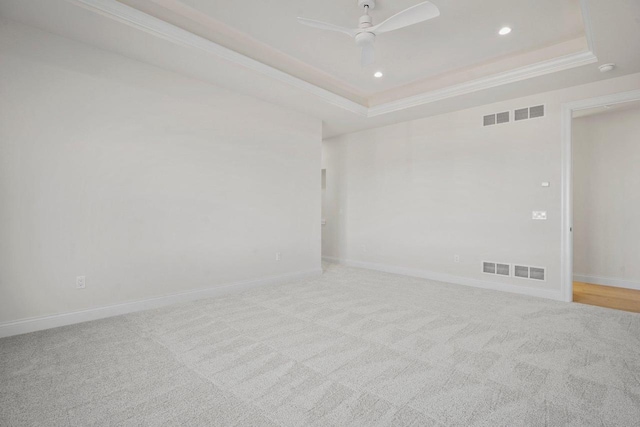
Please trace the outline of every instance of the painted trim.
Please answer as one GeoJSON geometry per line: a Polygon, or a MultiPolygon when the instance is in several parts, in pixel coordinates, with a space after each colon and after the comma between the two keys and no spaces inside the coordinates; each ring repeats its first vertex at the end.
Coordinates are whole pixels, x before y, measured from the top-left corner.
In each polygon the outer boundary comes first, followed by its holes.
{"type": "Polygon", "coordinates": [[[116,0],[66,0],[138,29],[180,45],[198,49],[258,73],[262,75],[279,81],[317,96],[329,103],[366,118],[368,111],[367,107],[270,66],[241,54],[228,48],[161,20],[120,2],[116,0]]]}
{"type": "Polygon", "coordinates": [[[325,260],[338,263],[346,266],[378,271],[406,276],[415,277],[458,285],[512,293],[555,300],[562,301],[562,295],[559,290],[550,290],[490,281],[457,276],[441,273],[418,269],[414,269],[396,266],[330,257],[323,257],[325,260]]]}
{"type": "Polygon", "coordinates": [[[587,0],[580,0],[580,5],[582,14],[585,36],[587,43],[588,48],[590,52],[597,56],[592,26],[591,16],[587,0]]]}
{"type": "Polygon", "coordinates": [[[573,206],[572,197],[572,131],[571,127],[573,110],[565,105],[561,106],[561,125],[562,129],[561,154],[561,244],[560,252],[561,256],[561,291],[563,296],[563,300],[569,302],[573,302],[573,285],[572,281],[573,271],[573,243],[572,230],[573,214],[572,210],[573,206]]]}
{"type": "Polygon", "coordinates": [[[363,105],[253,59],[138,10],[115,0],[66,0],[68,1],[156,36],[187,47],[195,48],[256,72],[266,77],[274,79],[319,97],[328,103],[363,117],[370,118],[438,101],[552,73],[594,63],[598,60],[594,52],[590,17],[586,0],[580,0],[587,42],[589,50],[536,63],[520,68],[432,91],[371,107],[363,105]]]}
{"type": "Polygon", "coordinates": [[[395,101],[369,108],[368,117],[373,117],[398,111],[449,98],[483,90],[564,70],[594,63],[599,60],[591,51],[572,54],[537,63],[524,67],[486,77],[422,94],[412,96],[395,101]]]}
{"type": "Polygon", "coordinates": [[[252,280],[243,281],[190,291],[177,293],[145,299],[66,313],[23,319],[15,321],[0,323],[0,338],[27,333],[89,321],[157,308],[173,304],[204,298],[215,297],[248,290],[268,285],[276,284],[286,281],[299,280],[312,277],[320,276],[322,272],[321,268],[307,271],[298,272],[252,280]]]}
{"type": "Polygon", "coordinates": [[[626,279],[615,278],[599,276],[590,276],[577,274],[573,274],[573,282],[580,282],[599,285],[616,287],[629,289],[640,290],[640,281],[634,281],[626,279]]]}
{"type": "Polygon", "coordinates": [[[561,152],[561,268],[561,284],[562,300],[567,301],[573,301],[573,236],[572,232],[573,210],[572,155],[572,112],[596,107],[640,100],[640,90],[625,92],[619,93],[562,104],[561,109],[561,125],[562,129],[561,152]]]}

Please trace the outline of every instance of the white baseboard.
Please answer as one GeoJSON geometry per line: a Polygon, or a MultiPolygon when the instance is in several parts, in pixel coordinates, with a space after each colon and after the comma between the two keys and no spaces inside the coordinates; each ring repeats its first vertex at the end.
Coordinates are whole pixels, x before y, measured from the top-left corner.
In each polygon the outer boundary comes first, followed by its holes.
{"type": "Polygon", "coordinates": [[[94,320],[135,312],[151,309],[187,301],[239,292],[262,286],[280,283],[285,281],[296,280],[322,275],[321,268],[307,271],[298,272],[226,284],[218,286],[156,297],[106,306],[71,312],[39,317],[23,319],[15,321],[0,323],[0,338],[63,326],[94,320]]]}
{"type": "Polygon", "coordinates": [[[599,285],[608,286],[631,289],[640,290],[640,282],[626,279],[615,278],[599,276],[592,276],[577,274],[573,274],[573,282],[581,282],[599,285]]]}
{"type": "Polygon", "coordinates": [[[441,282],[486,289],[513,293],[561,301],[564,301],[561,290],[550,290],[490,281],[464,277],[418,269],[413,269],[389,265],[358,261],[323,256],[323,260],[339,263],[346,266],[361,268],[414,277],[422,278],[441,282]]]}

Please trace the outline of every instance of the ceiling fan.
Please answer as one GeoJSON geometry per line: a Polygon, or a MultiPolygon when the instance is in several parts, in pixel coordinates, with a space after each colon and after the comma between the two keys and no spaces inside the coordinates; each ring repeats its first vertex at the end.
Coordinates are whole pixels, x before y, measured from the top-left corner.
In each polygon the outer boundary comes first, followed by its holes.
{"type": "Polygon", "coordinates": [[[372,25],[372,18],[369,14],[369,11],[375,8],[375,0],[358,0],[358,5],[364,9],[364,15],[359,18],[359,27],[355,29],[344,28],[336,25],[306,18],[298,18],[299,23],[321,29],[343,33],[354,38],[356,43],[361,49],[361,63],[363,67],[374,63],[374,42],[377,35],[406,27],[415,24],[429,20],[440,15],[439,9],[433,3],[426,1],[404,10],[394,15],[381,23],[376,25],[372,25]]]}

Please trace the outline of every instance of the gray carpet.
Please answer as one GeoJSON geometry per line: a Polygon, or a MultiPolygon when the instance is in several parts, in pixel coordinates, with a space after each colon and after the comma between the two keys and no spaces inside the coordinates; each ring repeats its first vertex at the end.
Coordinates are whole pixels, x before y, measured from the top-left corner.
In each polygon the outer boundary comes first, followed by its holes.
{"type": "Polygon", "coordinates": [[[360,425],[428,426],[432,425],[525,426],[640,426],[640,315],[426,281],[328,264],[323,277],[257,289],[253,291],[40,332],[0,340],[0,426],[108,425],[335,426],[360,425]]]}

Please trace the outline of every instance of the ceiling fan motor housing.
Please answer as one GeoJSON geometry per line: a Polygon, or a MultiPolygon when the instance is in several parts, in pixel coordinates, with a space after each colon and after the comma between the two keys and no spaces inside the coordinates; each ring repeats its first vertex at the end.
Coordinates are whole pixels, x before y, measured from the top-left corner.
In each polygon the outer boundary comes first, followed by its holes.
{"type": "Polygon", "coordinates": [[[341,33],[354,38],[356,43],[361,49],[361,64],[363,68],[374,63],[375,56],[374,43],[377,35],[397,30],[435,18],[440,15],[439,9],[434,4],[427,0],[424,1],[397,13],[374,26],[369,11],[375,7],[375,0],[357,0],[358,5],[363,9],[363,14],[360,18],[358,28],[350,28],[311,19],[303,18],[298,18],[299,22],[308,26],[325,30],[341,33]]]}
{"type": "Polygon", "coordinates": [[[375,8],[375,0],[358,0],[358,3],[359,7],[363,8],[368,7],[370,11],[371,10],[375,8]]]}
{"type": "Polygon", "coordinates": [[[373,33],[364,31],[359,33],[355,36],[355,41],[358,46],[362,46],[366,45],[371,44],[374,42],[376,36],[373,33]]]}
{"type": "Polygon", "coordinates": [[[367,28],[372,26],[372,17],[369,15],[364,15],[359,18],[359,28],[367,28]]]}

